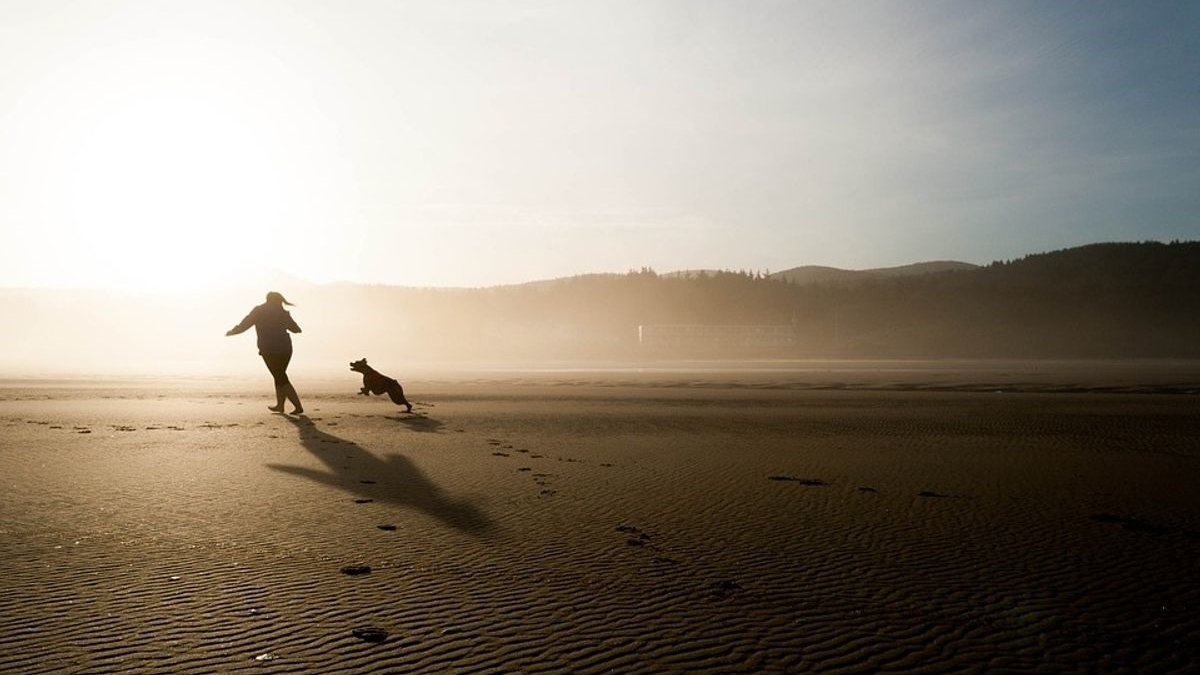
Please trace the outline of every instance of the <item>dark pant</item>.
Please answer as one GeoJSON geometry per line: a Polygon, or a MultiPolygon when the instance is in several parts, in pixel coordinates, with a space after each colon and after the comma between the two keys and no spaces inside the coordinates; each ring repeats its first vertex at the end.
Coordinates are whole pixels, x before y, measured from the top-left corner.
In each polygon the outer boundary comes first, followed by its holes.
{"type": "Polygon", "coordinates": [[[276,388],[290,384],[286,371],[292,355],[290,352],[285,354],[260,354],[273,377],[276,388]]]}

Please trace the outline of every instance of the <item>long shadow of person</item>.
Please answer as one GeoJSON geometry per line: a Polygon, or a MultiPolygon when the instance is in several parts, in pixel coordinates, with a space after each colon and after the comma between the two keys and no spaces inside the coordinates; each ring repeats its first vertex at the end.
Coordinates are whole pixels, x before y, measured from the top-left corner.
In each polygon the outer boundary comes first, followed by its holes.
{"type": "Polygon", "coordinates": [[[287,420],[297,427],[301,442],[306,449],[324,462],[329,471],[325,472],[290,465],[268,464],[271,469],[300,476],[374,500],[389,502],[416,509],[469,534],[484,537],[493,532],[494,526],[488,517],[469,500],[450,498],[424,475],[410,460],[399,454],[390,454],[384,462],[359,445],[322,431],[308,418],[288,416],[287,420]]]}

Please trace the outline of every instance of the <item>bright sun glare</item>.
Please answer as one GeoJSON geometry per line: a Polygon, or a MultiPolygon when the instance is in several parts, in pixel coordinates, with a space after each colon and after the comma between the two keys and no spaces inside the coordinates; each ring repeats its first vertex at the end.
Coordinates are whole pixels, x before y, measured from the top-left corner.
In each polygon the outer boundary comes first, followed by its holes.
{"type": "Polygon", "coordinates": [[[27,223],[22,257],[14,258],[15,276],[33,285],[127,289],[153,292],[191,290],[237,281],[266,269],[300,269],[315,275],[333,258],[321,237],[337,224],[332,215],[347,202],[342,158],[328,120],[305,86],[309,61],[279,55],[295,52],[283,36],[263,41],[253,12],[236,5],[198,8],[180,15],[151,3],[62,18],[57,28],[72,39],[72,51],[49,54],[45,72],[32,84],[14,114],[27,131],[15,142],[26,158],[9,204],[15,220],[27,223]],[[31,259],[29,251],[48,252],[44,258],[31,259]]]}
{"type": "Polygon", "coordinates": [[[150,99],[130,101],[98,118],[74,150],[67,186],[72,219],[86,256],[83,273],[107,286],[148,290],[180,290],[204,287],[221,281],[254,260],[252,252],[264,245],[264,233],[278,216],[271,207],[280,197],[272,177],[278,174],[252,134],[217,107],[187,100],[150,99]]]}

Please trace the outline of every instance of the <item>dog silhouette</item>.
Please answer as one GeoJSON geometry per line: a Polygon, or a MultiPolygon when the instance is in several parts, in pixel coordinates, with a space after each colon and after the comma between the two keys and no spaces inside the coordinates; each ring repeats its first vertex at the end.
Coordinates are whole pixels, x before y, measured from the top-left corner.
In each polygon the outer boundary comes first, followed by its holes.
{"type": "Polygon", "coordinates": [[[411,413],[413,408],[411,403],[406,399],[402,386],[396,379],[388,377],[375,370],[367,364],[367,360],[364,358],[349,364],[351,370],[363,374],[363,385],[358,392],[362,395],[368,395],[372,394],[379,395],[386,393],[394,403],[406,406],[406,412],[411,413]]]}

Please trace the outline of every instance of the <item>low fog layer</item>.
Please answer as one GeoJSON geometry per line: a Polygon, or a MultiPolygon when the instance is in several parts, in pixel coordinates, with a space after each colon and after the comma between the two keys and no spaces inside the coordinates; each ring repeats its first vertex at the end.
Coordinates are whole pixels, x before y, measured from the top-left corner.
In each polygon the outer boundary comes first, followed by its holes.
{"type": "Polygon", "coordinates": [[[262,374],[253,332],[229,338],[223,335],[271,290],[281,290],[296,304],[290,310],[304,332],[295,337],[294,371],[327,374],[345,372],[348,362],[364,356],[386,372],[421,363],[465,361],[654,360],[681,358],[759,358],[1032,357],[1037,358],[1200,357],[1200,243],[1095,245],[985,266],[901,275],[835,275],[828,280],[802,284],[782,274],[711,272],[665,275],[646,270],[620,275],[593,275],[486,289],[422,289],[344,284],[273,289],[243,288],[172,296],[124,292],[9,289],[0,291],[0,309],[7,322],[0,340],[0,373],[10,375],[70,373],[217,375],[262,374]]]}

